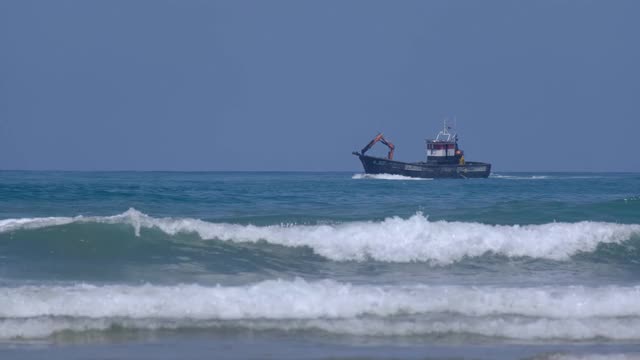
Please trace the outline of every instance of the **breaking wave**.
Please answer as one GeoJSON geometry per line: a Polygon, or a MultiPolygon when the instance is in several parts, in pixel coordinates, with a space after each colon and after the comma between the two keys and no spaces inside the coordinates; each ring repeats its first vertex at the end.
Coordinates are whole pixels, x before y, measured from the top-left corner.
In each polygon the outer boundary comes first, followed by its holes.
{"type": "Polygon", "coordinates": [[[292,281],[270,280],[250,285],[226,287],[206,287],[198,285],[158,286],[149,285],[135,286],[116,285],[106,286],[81,285],[67,286],[26,286],[0,289],[0,339],[46,337],[61,331],[105,330],[115,327],[139,329],[219,328],[245,328],[259,330],[307,330],[361,336],[402,336],[457,333],[519,339],[586,339],[601,338],[623,340],[640,340],[640,287],[601,287],[589,288],[580,286],[558,287],[512,288],[411,285],[380,286],[347,284],[329,280],[311,282],[298,279],[292,281]]]}
{"type": "Polygon", "coordinates": [[[308,247],[316,254],[334,261],[362,261],[371,259],[388,262],[429,262],[435,264],[449,264],[467,257],[476,257],[489,254],[511,257],[526,257],[555,260],[566,260],[577,254],[593,252],[601,245],[621,243],[640,236],[640,225],[585,221],[573,223],[550,223],[539,225],[491,225],[469,222],[430,221],[419,212],[407,219],[393,217],[377,222],[369,221],[324,225],[302,225],[288,224],[261,226],[209,222],[187,218],[154,218],[133,209],[118,215],[102,217],[60,217],[9,219],[0,221],[0,233],[35,229],[77,223],[127,224],[132,226],[136,235],[140,235],[141,229],[157,229],[169,235],[185,233],[197,234],[202,240],[218,240],[239,243],[257,243],[263,241],[270,244],[288,247],[308,247]]]}

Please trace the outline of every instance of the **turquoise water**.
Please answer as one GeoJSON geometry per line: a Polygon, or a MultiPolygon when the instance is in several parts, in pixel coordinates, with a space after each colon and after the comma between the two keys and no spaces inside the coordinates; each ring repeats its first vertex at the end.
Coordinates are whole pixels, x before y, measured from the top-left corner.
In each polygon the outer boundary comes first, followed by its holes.
{"type": "Polygon", "coordinates": [[[76,353],[103,354],[105,341],[142,355],[146,343],[187,347],[203,357],[212,349],[232,344],[228,357],[260,357],[261,352],[247,349],[247,343],[269,350],[274,358],[371,357],[448,357],[513,358],[552,354],[588,356],[602,354],[632,356],[640,351],[640,266],[640,174],[564,173],[498,173],[485,180],[424,180],[342,173],[0,172],[0,342],[0,351],[15,357],[26,349],[34,356],[56,348],[62,359],[76,353]],[[294,353],[277,352],[284,348],[295,348],[294,353]]]}

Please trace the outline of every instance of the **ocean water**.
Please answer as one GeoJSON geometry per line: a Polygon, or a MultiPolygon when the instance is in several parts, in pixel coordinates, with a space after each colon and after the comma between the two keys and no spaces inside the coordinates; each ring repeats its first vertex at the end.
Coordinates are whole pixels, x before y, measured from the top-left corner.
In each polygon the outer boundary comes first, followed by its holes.
{"type": "Polygon", "coordinates": [[[76,359],[95,358],[212,358],[333,359],[342,358],[607,359],[640,359],[640,174],[594,173],[495,173],[488,179],[450,180],[420,180],[390,175],[374,176],[350,173],[128,172],[34,172],[0,171],[0,358],[22,359],[43,358],[76,359]]]}

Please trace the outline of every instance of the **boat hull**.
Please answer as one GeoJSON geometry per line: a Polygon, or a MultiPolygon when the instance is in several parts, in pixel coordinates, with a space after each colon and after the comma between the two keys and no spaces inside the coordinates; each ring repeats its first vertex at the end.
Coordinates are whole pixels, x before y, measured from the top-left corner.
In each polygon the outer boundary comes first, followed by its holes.
{"type": "Polygon", "coordinates": [[[370,174],[391,174],[421,178],[487,178],[491,171],[491,164],[479,162],[467,162],[463,165],[457,164],[431,164],[424,162],[409,163],[382,158],[363,155],[354,152],[354,155],[358,156],[363,165],[365,173],[370,174]]]}

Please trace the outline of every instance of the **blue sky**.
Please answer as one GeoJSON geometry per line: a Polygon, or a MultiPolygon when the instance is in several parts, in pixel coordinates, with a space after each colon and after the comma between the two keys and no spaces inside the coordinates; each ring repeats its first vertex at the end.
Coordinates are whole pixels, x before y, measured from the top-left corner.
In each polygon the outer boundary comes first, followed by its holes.
{"type": "MultiPolygon", "coordinates": [[[[640,1],[174,1],[5,1],[0,2],[0,169],[125,170],[334,170],[361,171],[361,165],[349,152],[359,149],[381,130],[396,146],[396,159],[416,162],[424,158],[424,138],[435,136],[444,117],[456,117],[462,146],[468,160],[493,162],[495,171],[640,171],[640,45],[640,1]]],[[[377,146],[372,153],[384,154],[386,149],[377,146]]]]}

